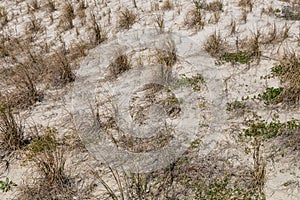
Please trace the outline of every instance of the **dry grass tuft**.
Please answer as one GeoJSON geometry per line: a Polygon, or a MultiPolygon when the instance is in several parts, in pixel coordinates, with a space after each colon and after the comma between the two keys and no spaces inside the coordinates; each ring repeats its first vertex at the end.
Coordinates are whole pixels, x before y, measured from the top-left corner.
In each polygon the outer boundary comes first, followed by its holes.
{"type": "Polygon", "coordinates": [[[290,52],[286,51],[284,55],[282,57],[278,65],[277,65],[272,69],[273,73],[279,77],[284,86],[283,92],[280,94],[280,98],[285,104],[290,105],[299,104],[300,100],[300,81],[299,83],[300,77],[300,60],[299,56],[297,56],[295,52],[290,52]]]}
{"type": "Polygon", "coordinates": [[[123,10],[119,16],[118,27],[121,28],[126,29],[130,29],[130,28],[135,22],[137,18],[137,14],[136,14],[132,11],[127,8],[126,8],[124,12],[123,10]]]}
{"type": "Polygon", "coordinates": [[[20,120],[18,120],[13,112],[13,110],[11,106],[7,103],[1,102],[0,107],[0,147],[1,153],[4,152],[5,154],[9,154],[13,152],[14,151],[22,149],[27,143],[25,139],[24,132],[24,127],[20,120]]]}
{"type": "Polygon", "coordinates": [[[6,8],[4,7],[0,7],[0,23],[3,27],[4,26],[9,22],[8,18],[8,14],[6,8]]]}
{"type": "Polygon", "coordinates": [[[74,8],[71,2],[67,1],[64,5],[62,11],[62,17],[60,21],[60,25],[62,25],[64,29],[64,30],[68,30],[73,28],[74,27],[73,23],[73,19],[76,17],[75,14],[74,8]]]}
{"type": "Polygon", "coordinates": [[[205,24],[205,18],[204,11],[201,11],[201,7],[199,3],[194,2],[194,7],[186,14],[185,19],[185,24],[190,28],[196,28],[197,30],[199,29],[203,29],[205,24]]]}
{"type": "Polygon", "coordinates": [[[174,8],[174,7],[173,3],[169,0],[165,0],[162,6],[162,9],[165,10],[170,10],[174,8]]]}
{"type": "Polygon", "coordinates": [[[11,95],[14,97],[12,101],[12,106],[14,107],[21,108],[25,108],[34,104],[35,102],[42,101],[44,97],[44,95],[42,91],[38,90],[37,86],[38,76],[37,71],[35,71],[34,66],[32,63],[20,63],[14,70],[14,74],[15,74],[13,78],[16,89],[14,93],[11,95]]]}
{"type": "Polygon", "coordinates": [[[94,45],[97,45],[105,41],[106,39],[107,41],[107,35],[106,30],[105,32],[97,22],[95,15],[93,13],[91,14],[92,24],[90,28],[93,31],[94,45]]]}
{"type": "Polygon", "coordinates": [[[115,78],[126,71],[128,71],[130,68],[131,67],[129,59],[127,55],[125,54],[119,54],[116,59],[110,64],[109,68],[110,72],[110,76],[114,77],[115,78]]]}
{"type": "Polygon", "coordinates": [[[56,2],[53,0],[47,0],[47,6],[49,10],[49,12],[53,12],[57,10],[56,6],[56,2]]]}
{"type": "Polygon", "coordinates": [[[223,39],[221,37],[220,33],[217,33],[216,31],[211,35],[209,37],[204,44],[204,48],[211,56],[215,57],[219,57],[222,53],[224,51],[225,43],[223,39]]]}
{"type": "Polygon", "coordinates": [[[156,22],[157,27],[156,27],[159,33],[163,33],[164,29],[164,24],[165,26],[164,22],[164,18],[163,15],[159,14],[160,15],[157,15],[155,19],[155,24],[156,22]]]}
{"type": "Polygon", "coordinates": [[[218,0],[211,2],[205,6],[204,10],[205,8],[206,10],[215,12],[219,11],[223,11],[223,5],[222,1],[218,0]]]}
{"type": "Polygon", "coordinates": [[[254,5],[253,0],[240,0],[238,4],[239,6],[245,9],[249,9],[250,12],[252,12],[253,8],[254,5]]]}
{"type": "Polygon", "coordinates": [[[158,63],[164,65],[169,66],[167,67],[172,67],[176,62],[178,58],[177,59],[176,51],[176,47],[174,41],[170,40],[164,44],[162,49],[156,49],[156,58],[158,63]]]}
{"type": "Polygon", "coordinates": [[[64,52],[55,52],[55,54],[53,56],[55,62],[55,66],[53,66],[54,68],[52,72],[54,76],[53,78],[55,78],[55,81],[57,84],[64,85],[71,82],[75,81],[75,77],[76,79],[74,72],[72,71],[71,64],[70,60],[64,52]]]}
{"type": "Polygon", "coordinates": [[[26,154],[27,154],[28,161],[31,161],[36,169],[40,177],[32,179],[33,183],[25,185],[20,188],[20,199],[72,199],[71,181],[69,176],[66,173],[65,166],[64,149],[61,144],[55,137],[57,133],[55,129],[48,128],[45,132],[45,135],[32,140],[31,144],[27,148],[26,154]]]}

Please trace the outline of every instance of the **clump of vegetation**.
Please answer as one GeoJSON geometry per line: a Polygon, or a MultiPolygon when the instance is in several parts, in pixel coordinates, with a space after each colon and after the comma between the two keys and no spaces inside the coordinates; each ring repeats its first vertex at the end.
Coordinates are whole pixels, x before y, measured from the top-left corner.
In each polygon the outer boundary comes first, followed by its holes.
{"type": "Polygon", "coordinates": [[[2,190],[2,192],[7,192],[13,189],[11,188],[18,185],[17,184],[13,182],[7,177],[6,177],[5,181],[0,180],[0,190],[2,190]]]}
{"type": "Polygon", "coordinates": [[[25,138],[24,128],[23,124],[19,121],[13,113],[13,108],[9,105],[0,104],[0,141],[1,151],[6,152],[4,153],[9,154],[14,151],[22,149],[28,142],[25,138]]]}
{"type": "Polygon", "coordinates": [[[283,57],[281,59],[279,63],[272,68],[272,72],[274,75],[279,77],[281,81],[284,85],[282,92],[281,92],[278,100],[288,104],[289,105],[298,104],[300,101],[300,85],[299,81],[300,77],[300,58],[293,52],[289,52],[291,53],[285,53],[283,57]]]}
{"type": "Polygon", "coordinates": [[[286,122],[281,122],[276,118],[271,121],[272,122],[268,122],[265,120],[261,119],[261,117],[257,116],[253,119],[249,120],[246,121],[246,125],[250,128],[245,129],[243,133],[246,136],[254,137],[258,136],[267,139],[273,138],[279,136],[284,136],[288,137],[289,136],[294,136],[297,140],[297,134],[299,134],[300,128],[300,121],[296,119],[293,119],[286,122]]]}
{"type": "Polygon", "coordinates": [[[274,104],[278,103],[280,99],[279,99],[281,92],[282,94],[283,89],[282,87],[276,88],[272,87],[270,88],[266,88],[266,91],[261,94],[258,95],[258,97],[262,100],[263,100],[266,105],[273,104],[274,104]]]}
{"type": "Polygon", "coordinates": [[[177,83],[179,86],[186,85],[190,86],[195,91],[200,91],[202,87],[203,83],[205,83],[205,81],[202,75],[199,74],[195,76],[189,77],[188,78],[185,74],[181,74],[181,79],[178,80],[177,83]]]}
{"type": "Polygon", "coordinates": [[[119,75],[129,70],[131,66],[130,63],[128,56],[125,54],[121,54],[111,63],[109,67],[110,73],[110,75],[116,78],[119,75]]]}
{"type": "Polygon", "coordinates": [[[220,34],[221,33],[214,32],[213,34],[209,36],[209,38],[205,41],[204,45],[204,49],[212,56],[215,57],[219,57],[217,56],[221,55],[225,48],[225,43],[220,34]]]}
{"type": "Polygon", "coordinates": [[[14,84],[16,88],[16,90],[15,94],[13,94],[14,98],[12,99],[11,104],[15,107],[21,108],[25,108],[32,105],[36,102],[42,101],[44,97],[44,95],[42,91],[37,88],[38,75],[36,69],[34,69],[33,63],[29,62],[31,63],[24,63],[26,64],[21,63],[17,66],[16,66],[14,70],[15,74],[14,80],[16,81],[12,84],[14,84]]]}
{"type": "Polygon", "coordinates": [[[284,18],[288,20],[300,20],[300,4],[296,5],[296,3],[294,3],[293,6],[284,6],[281,10],[281,14],[279,16],[284,18]]]}
{"type": "Polygon", "coordinates": [[[70,177],[66,174],[65,163],[64,150],[62,142],[61,142],[56,139],[57,131],[54,129],[48,128],[43,136],[38,137],[32,140],[31,144],[26,147],[27,151],[26,152],[28,160],[33,163],[35,168],[37,168],[40,177],[34,178],[32,183],[30,183],[21,187],[21,194],[20,198],[25,199],[55,199],[59,198],[68,199],[73,199],[72,195],[75,193],[72,190],[70,177]]]}
{"type": "Polygon", "coordinates": [[[240,0],[238,4],[239,6],[245,9],[249,9],[249,10],[251,13],[254,5],[253,0],[240,0]]]}
{"type": "Polygon", "coordinates": [[[97,22],[96,18],[94,14],[91,15],[92,23],[91,30],[93,31],[94,41],[95,45],[97,45],[105,41],[106,39],[107,41],[107,34],[101,27],[97,22]]]}
{"type": "Polygon", "coordinates": [[[201,11],[202,5],[200,2],[196,1],[194,1],[194,7],[187,13],[185,17],[185,21],[186,25],[190,28],[196,28],[197,30],[199,29],[203,29],[205,24],[205,16],[203,11],[201,11]]]}
{"type": "Polygon", "coordinates": [[[61,19],[60,21],[60,25],[62,25],[63,29],[66,30],[72,29],[74,26],[73,21],[75,18],[76,17],[74,8],[71,2],[67,1],[66,1],[63,6],[61,19]]]}
{"type": "Polygon", "coordinates": [[[132,11],[127,8],[126,7],[125,11],[122,11],[119,17],[118,25],[119,23],[119,28],[128,29],[134,24],[137,18],[137,14],[136,14],[132,11]]]}
{"type": "Polygon", "coordinates": [[[173,9],[174,5],[173,4],[170,0],[165,0],[162,6],[162,9],[165,10],[169,10],[173,9]]]}
{"type": "Polygon", "coordinates": [[[162,49],[156,49],[156,54],[157,62],[160,64],[165,65],[169,67],[172,67],[176,62],[177,61],[176,48],[174,41],[169,41],[164,44],[162,49]]]}
{"type": "Polygon", "coordinates": [[[229,111],[232,111],[240,109],[245,109],[246,107],[247,106],[243,103],[239,101],[235,101],[231,103],[227,103],[227,109],[225,110],[229,111]]]}
{"type": "Polygon", "coordinates": [[[211,2],[207,4],[204,8],[206,10],[215,12],[219,11],[223,11],[223,4],[221,0],[218,0],[211,2]]]}
{"type": "Polygon", "coordinates": [[[0,23],[3,27],[4,26],[9,22],[8,18],[8,14],[6,8],[4,7],[0,7],[0,23]]]}
{"type": "Polygon", "coordinates": [[[225,53],[221,55],[219,59],[221,63],[224,62],[229,62],[233,64],[239,63],[242,64],[248,64],[252,61],[253,57],[253,54],[245,51],[239,51],[235,53],[225,52],[225,53]]]}

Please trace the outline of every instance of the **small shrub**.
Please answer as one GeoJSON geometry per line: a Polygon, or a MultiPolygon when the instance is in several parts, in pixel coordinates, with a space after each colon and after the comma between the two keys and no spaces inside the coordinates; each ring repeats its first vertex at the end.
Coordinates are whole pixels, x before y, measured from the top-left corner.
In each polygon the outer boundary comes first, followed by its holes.
{"type": "Polygon", "coordinates": [[[47,2],[47,6],[50,12],[53,12],[57,10],[55,1],[53,0],[48,0],[47,2]]]}
{"type": "Polygon", "coordinates": [[[45,132],[45,135],[34,139],[27,149],[27,153],[28,161],[33,162],[39,173],[41,177],[34,179],[33,185],[26,185],[21,188],[21,193],[23,197],[38,199],[42,198],[45,199],[56,199],[61,196],[69,197],[70,193],[70,180],[68,175],[66,175],[65,164],[64,151],[60,143],[55,137],[57,133],[55,129],[48,128],[45,132]]]}
{"type": "Polygon", "coordinates": [[[28,9],[31,10],[33,10],[34,11],[39,9],[40,8],[40,4],[39,4],[38,0],[32,0],[28,3],[30,4],[26,4],[28,5],[28,9]]]}
{"type": "Polygon", "coordinates": [[[288,20],[300,20],[300,3],[299,5],[289,6],[284,6],[281,11],[281,15],[279,15],[279,16],[284,18],[288,20]]]}
{"type": "Polygon", "coordinates": [[[17,107],[24,108],[33,105],[35,102],[42,101],[44,97],[44,96],[43,92],[37,89],[37,83],[38,75],[35,70],[33,65],[34,64],[30,62],[28,63],[21,63],[14,69],[15,75],[14,79],[15,81],[16,91],[14,95],[15,96],[14,103],[15,101],[14,106],[19,106],[17,107]]]}
{"type": "Polygon", "coordinates": [[[240,0],[238,4],[239,6],[244,8],[244,9],[248,8],[251,13],[254,5],[253,0],[240,0]]]}
{"type": "Polygon", "coordinates": [[[155,20],[157,27],[159,33],[163,33],[164,29],[164,20],[163,15],[157,15],[155,19],[155,20]]]}
{"type": "Polygon", "coordinates": [[[0,7],[0,22],[2,26],[4,26],[8,23],[9,19],[8,21],[8,15],[7,11],[5,7],[0,7]]]}
{"type": "Polygon", "coordinates": [[[72,3],[67,1],[64,5],[63,7],[61,20],[60,21],[60,25],[62,25],[64,29],[64,30],[68,30],[73,28],[74,27],[73,22],[74,17],[75,19],[75,13],[74,8],[72,4],[72,3]]]}
{"type": "Polygon", "coordinates": [[[75,81],[75,77],[76,79],[74,72],[72,71],[71,64],[67,56],[63,53],[56,52],[56,53],[55,57],[58,65],[59,81],[60,80],[62,84],[66,84],[75,81]]]}

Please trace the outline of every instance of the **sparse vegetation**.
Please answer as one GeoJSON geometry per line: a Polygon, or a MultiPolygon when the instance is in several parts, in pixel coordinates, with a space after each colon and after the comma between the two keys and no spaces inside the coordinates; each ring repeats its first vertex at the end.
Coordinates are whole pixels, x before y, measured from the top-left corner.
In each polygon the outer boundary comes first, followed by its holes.
{"type": "Polygon", "coordinates": [[[137,14],[136,14],[132,11],[127,8],[123,11],[121,11],[121,15],[120,13],[118,24],[119,28],[128,29],[134,24],[137,19],[137,14]]]}
{"type": "Polygon", "coordinates": [[[101,27],[98,23],[97,24],[96,18],[94,14],[91,14],[92,24],[91,29],[93,30],[94,34],[94,40],[95,45],[98,45],[107,39],[107,34],[101,27]]]}
{"type": "Polygon", "coordinates": [[[196,28],[196,30],[201,29],[203,29],[205,25],[205,17],[204,13],[201,9],[201,5],[200,2],[196,1],[194,1],[194,7],[187,13],[185,17],[185,21],[186,25],[190,28],[196,28]]]}
{"type": "Polygon", "coordinates": [[[272,71],[274,75],[279,77],[281,81],[284,85],[282,92],[280,93],[279,100],[289,105],[298,104],[300,100],[300,86],[299,82],[300,72],[300,58],[293,52],[286,52],[281,59],[279,63],[272,68],[272,71]]]}
{"type": "Polygon", "coordinates": [[[208,39],[206,40],[204,44],[204,48],[211,56],[216,57],[217,57],[222,54],[222,53],[225,49],[225,43],[223,39],[220,34],[219,32],[218,34],[216,30],[214,33],[210,35],[208,39]]]}
{"type": "Polygon", "coordinates": [[[32,142],[28,147],[27,154],[29,161],[33,162],[39,173],[41,177],[33,179],[35,181],[29,185],[26,185],[21,188],[21,194],[20,198],[31,199],[55,199],[59,198],[68,199],[72,199],[72,194],[71,181],[70,177],[66,173],[65,165],[64,148],[61,143],[56,138],[57,131],[54,129],[47,128],[45,135],[35,139],[32,142]]]}
{"type": "Polygon", "coordinates": [[[277,192],[277,188],[271,188],[269,184],[275,183],[286,189],[279,192],[286,198],[298,195],[299,182],[282,178],[277,184],[279,169],[289,173],[289,177],[300,177],[292,170],[298,168],[298,151],[300,147],[300,122],[297,117],[300,100],[299,63],[300,34],[298,24],[300,17],[300,3],[296,0],[278,0],[261,2],[253,0],[226,1],[218,0],[195,0],[191,1],[163,0],[147,2],[133,1],[53,0],[19,0],[15,1],[0,1],[0,163],[2,177],[0,184],[0,199],[59,199],[93,199],[134,200],[155,199],[178,200],[199,199],[203,200],[246,199],[264,200],[270,198],[270,193],[277,192]],[[95,86],[97,106],[91,122],[97,121],[117,149],[139,153],[150,153],[173,144],[178,124],[187,122],[178,117],[187,114],[181,104],[187,100],[181,95],[186,92],[193,93],[194,108],[200,110],[195,116],[200,124],[195,133],[195,139],[181,157],[158,170],[147,173],[120,171],[99,163],[88,153],[80,139],[69,107],[72,103],[73,82],[82,80],[82,72],[91,73],[83,68],[87,65],[106,68],[105,77],[95,86]],[[122,74],[147,65],[163,65],[168,78],[178,77],[173,88],[168,88],[156,83],[147,84],[132,94],[128,111],[134,123],[141,125],[148,122],[148,113],[152,105],[160,104],[172,125],[166,125],[164,130],[150,138],[135,137],[120,128],[111,96],[102,93],[107,83],[118,81],[125,83],[133,80],[125,80],[122,74]],[[144,29],[157,28],[153,33],[159,41],[153,45],[136,39],[145,37],[144,29]],[[276,77],[281,81],[281,86],[262,89],[263,85],[277,85],[269,79],[276,77]],[[211,58],[205,60],[203,49],[216,59],[215,64],[211,58]],[[227,119],[211,125],[215,117],[227,119]],[[171,36],[173,40],[165,41],[165,35],[171,36]],[[57,128],[43,128],[46,123],[57,128]],[[213,145],[212,138],[222,138],[213,145]],[[256,97],[250,97],[258,91],[263,91],[256,97]],[[265,74],[272,65],[272,74],[265,74]],[[272,165],[270,159],[277,166],[268,171],[272,165]],[[119,44],[122,51],[114,51],[119,44]],[[225,138],[217,137],[219,131],[225,138]],[[212,79],[205,83],[204,77],[212,79]],[[279,114],[270,119],[274,112],[279,114]],[[21,171],[22,181],[18,178],[21,171]],[[210,75],[210,69],[216,69],[210,75]],[[258,77],[267,77],[263,81],[258,77]],[[247,115],[253,112],[253,118],[247,115]],[[284,161],[290,168],[285,168],[284,161]],[[265,195],[265,187],[269,190],[265,195]],[[288,158],[283,157],[288,152],[288,158]]]}
{"type": "Polygon", "coordinates": [[[25,137],[24,125],[22,123],[13,112],[13,110],[10,105],[6,105],[4,103],[0,104],[0,129],[1,153],[4,153],[4,155],[9,154],[17,150],[19,150],[23,148],[28,142],[25,137]]]}
{"type": "Polygon", "coordinates": [[[197,92],[198,91],[200,91],[202,87],[205,82],[204,78],[199,74],[195,76],[189,77],[188,78],[185,74],[181,74],[181,78],[177,81],[177,84],[180,86],[188,85],[188,86],[192,87],[193,90],[197,92]]]}
{"type": "Polygon", "coordinates": [[[238,53],[232,53],[226,52],[220,56],[220,62],[222,62],[223,61],[232,63],[233,65],[237,63],[244,64],[248,64],[252,61],[253,55],[254,54],[250,54],[252,53],[241,51],[236,52],[238,53]]]}
{"type": "Polygon", "coordinates": [[[266,91],[261,94],[258,95],[259,98],[263,100],[265,104],[269,105],[270,104],[275,104],[279,102],[279,98],[281,93],[282,93],[283,89],[282,87],[276,88],[272,87],[270,88],[266,88],[266,91]]]}
{"type": "Polygon", "coordinates": [[[272,122],[268,122],[265,120],[261,119],[261,117],[257,116],[253,119],[247,120],[246,123],[249,127],[250,128],[245,129],[243,133],[245,136],[254,137],[260,136],[261,137],[265,139],[269,139],[280,136],[283,136],[287,138],[291,136],[297,140],[299,140],[298,136],[300,128],[299,120],[295,119],[290,120],[285,122],[281,122],[276,118],[271,121],[272,122]]]}
{"type": "Polygon", "coordinates": [[[176,62],[177,61],[176,48],[174,41],[170,40],[163,44],[161,49],[156,49],[156,54],[157,62],[160,64],[165,65],[169,67],[172,67],[176,62]]]}
{"type": "Polygon", "coordinates": [[[234,111],[240,109],[245,109],[246,107],[246,106],[243,102],[239,101],[235,101],[231,103],[227,103],[227,111],[234,111]]]}
{"type": "Polygon", "coordinates": [[[110,64],[109,68],[110,72],[110,75],[114,77],[115,78],[126,71],[130,69],[131,65],[130,66],[130,61],[127,55],[125,54],[120,54],[120,55],[116,57],[114,61],[110,64]]]}
{"type": "Polygon", "coordinates": [[[0,190],[2,190],[2,192],[7,192],[13,189],[11,188],[17,186],[18,185],[13,182],[7,177],[6,177],[5,181],[0,180],[0,190]]]}

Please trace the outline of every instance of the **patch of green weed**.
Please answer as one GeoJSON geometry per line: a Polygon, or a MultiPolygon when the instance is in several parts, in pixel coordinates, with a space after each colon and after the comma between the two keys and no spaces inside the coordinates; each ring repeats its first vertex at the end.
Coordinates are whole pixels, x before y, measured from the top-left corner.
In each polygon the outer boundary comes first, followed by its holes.
{"type": "Polygon", "coordinates": [[[266,91],[261,94],[258,94],[258,97],[262,100],[263,100],[266,105],[279,103],[280,99],[279,98],[283,90],[283,87],[276,88],[272,87],[270,88],[266,88],[266,91]]]}
{"type": "Polygon", "coordinates": [[[248,64],[252,61],[253,55],[253,54],[249,52],[239,51],[234,53],[226,52],[220,56],[219,60],[220,64],[224,63],[225,62],[229,62],[234,64],[237,63],[244,64],[248,64]]]}
{"type": "Polygon", "coordinates": [[[8,178],[7,177],[5,181],[0,180],[0,190],[2,190],[2,192],[7,192],[11,190],[13,186],[17,186],[17,184],[13,182],[8,178]]]}
{"type": "Polygon", "coordinates": [[[239,101],[233,101],[235,102],[227,103],[227,107],[226,110],[229,111],[237,110],[238,109],[242,109],[246,108],[246,105],[243,103],[239,101]]]}
{"type": "Polygon", "coordinates": [[[200,91],[201,89],[202,84],[206,82],[205,81],[203,77],[201,76],[203,75],[198,74],[194,76],[190,77],[188,77],[184,74],[181,74],[181,80],[180,78],[177,82],[177,85],[181,86],[185,86],[187,85],[191,87],[195,91],[200,91]]]}

